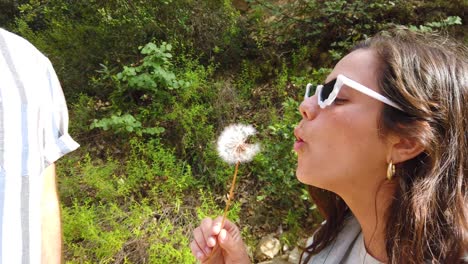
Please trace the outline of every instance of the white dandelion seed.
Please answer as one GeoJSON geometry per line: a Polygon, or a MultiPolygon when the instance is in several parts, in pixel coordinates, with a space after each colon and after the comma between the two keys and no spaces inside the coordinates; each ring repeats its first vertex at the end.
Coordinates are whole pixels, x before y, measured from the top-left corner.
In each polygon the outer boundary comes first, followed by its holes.
{"type": "Polygon", "coordinates": [[[221,158],[229,164],[233,164],[247,162],[251,161],[256,154],[260,151],[260,145],[247,143],[248,138],[256,134],[255,128],[251,125],[236,124],[232,124],[225,128],[218,139],[217,146],[218,153],[221,158]]]}

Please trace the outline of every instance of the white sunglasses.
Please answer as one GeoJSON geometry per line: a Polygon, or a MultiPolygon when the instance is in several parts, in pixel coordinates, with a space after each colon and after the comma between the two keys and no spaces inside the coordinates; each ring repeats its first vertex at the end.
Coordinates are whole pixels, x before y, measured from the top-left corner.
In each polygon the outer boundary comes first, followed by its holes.
{"type": "MultiPolygon", "coordinates": [[[[351,88],[352,88],[373,98],[386,104],[403,111],[398,105],[389,99],[369,88],[355,81],[350,79],[345,76],[340,74],[337,78],[323,85],[318,85],[315,92],[318,98],[318,104],[322,109],[332,104],[336,98],[343,85],[344,84],[351,88]]],[[[308,83],[306,87],[306,91],[304,99],[308,98],[312,84],[308,83]]]]}

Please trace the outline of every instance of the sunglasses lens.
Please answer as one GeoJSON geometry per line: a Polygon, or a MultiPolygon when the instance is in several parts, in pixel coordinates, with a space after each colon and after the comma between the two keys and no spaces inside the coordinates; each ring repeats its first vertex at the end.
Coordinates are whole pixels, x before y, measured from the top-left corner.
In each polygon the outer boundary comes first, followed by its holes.
{"type": "Polygon", "coordinates": [[[329,96],[333,90],[336,82],[336,79],[333,80],[323,85],[323,87],[321,91],[320,98],[323,101],[325,101],[329,96]]]}

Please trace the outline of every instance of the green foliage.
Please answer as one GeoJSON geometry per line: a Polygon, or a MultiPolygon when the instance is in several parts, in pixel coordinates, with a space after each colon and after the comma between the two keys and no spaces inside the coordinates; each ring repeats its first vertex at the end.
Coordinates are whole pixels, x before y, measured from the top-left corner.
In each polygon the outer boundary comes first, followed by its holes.
{"type": "Polygon", "coordinates": [[[19,14],[18,13],[18,1],[8,0],[4,1],[0,1],[0,10],[3,10],[0,14],[0,27],[4,27],[9,24],[14,20],[15,15],[19,14]]]}
{"type": "Polygon", "coordinates": [[[139,138],[130,139],[130,150],[124,167],[112,159],[104,161],[92,159],[90,155],[85,155],[84,159],[78,161],[69,156],[62,161],[69,164],[59,168],[59,174],[67,177],[60,177],[60,193],[64,202],[62,210],[66,252],[70,263],[80,263],[87,261],[95,263],[167,263],[166,261],[180,263],[193,263],[194,261],[188,248],[188,238],[191,230],[186,227],[197,225],[199,217],[197,213],[215,215],[213,210],[216,204],[209,195],[204,195],[202,200],[185,199],[187,192],[197,191],[198,182],[193,178],[191,167],[184,162],[177,159],[171,151],[164,148],[155,140],[145,143],[139,138]],[[207,208],[199,210],[195,208],[207,208]]]}
{"type": "Polygon", "coordinates": [[[299,183],[295,177],[295,154],[292,149],[294,138],[292,132],[297,122],[300,118],[297,112],[298,102],[292,99],[283,102],[284,112],[283,118],[277,120],[273,120],[266,130],[269,136],[264,144],[264,148],[262,152],[256,160],[256,167],[254,171],[259,179],[263,182],[262,195],[273,198],[275,193],[281,193],[285,196],[279,197],[278,202],[283,202],[291,206],[292,201],[297,197],[296,193],[299,189],[299,183]]]}
{"type": "Polygon", "coordinates": [[[238,90],[240,91],[241,98],[249,98],[252,96],[251,92],[255,86],[259,83],[260,79],[262,76],[261,68],[254,63],[247,61],[242,61],[241,67],[237,83],[238,90]]]}
{"type": "Polygon", "coordinates": [[[148,242],[151,244],[148,250],[148,252],[150,263],[194,263],[195,261],[192,255],[190,249],[186,246],[191,243],[188,238],[184,233],[179,230],[174,228],[173,224],[169,220],[165,220],[160,223],[157,227],[153,229],[153,232],[158,233],[158,237],[150,238],[148,242]]]}
{"type": "Polygon", "coordinates": [[[439,22],[428,22],[424,24],[426,25],[419,25],[419,27],[415,26],[410,26],[409,28],[416,31],[425,32],[434,32],[435,30],[446,29],[451,26],[458,25],[462,25],[462,21],[460,17],[456,16],[450,16],[439,22]]]}
{"type": "Polygon", "coordinates": [[[68,103],[69,112],[69,116],[70,120],[74,120],[70,124],[69,132],[76,137],[89,129],[89,123],[95,118],[96,110],[104,106],[101,101],[95,102],[94,98],[91,97],[84,94],[80,94],[77,99],[77,100],[71,103],[68,103]]]}
{"type": "Polygon", "coordinates": [[[12,15],[19,13],[14,23],[9,25],[10,29],[25,37],[50,57],[63,81],[65,90],[75,98],[77,89],[88,94],[104,97],[113,90],[104,85],[107,89],[95,89],[88,81],[95,77],[100,63],[105,63],[113,70],[121,64],[137,60],[140,56],[135,48],[151,41],[177,43],[177,51],[187,50],[202,56],[205,61],[218,58],[227,58],[232,61],[238,58],[232,53],[240,51],[239,36],[239,13],[231,6],[230,1],[204,1],[200,2],[188,0],[127,1],[123,0],[72,2],[64,0],[50,1],[26,0],[19,2],[18,8],[11,14],[6,14],[5,20],[10,21],[12,15]]]}
{"type": "MultiPolygon", "coordinates": [[[[371,1],[347,1],[343,0],[323,1],[287,1],[279,3],[263,0],[256,0],[252,2],[257,13],[251,18],[255,19],[257,28],[253,32],[257,42],[261,42],[263,47],[273,46],[278,55],[289,50],[306,46],[314,48],[316,52],[309,57],[314,67],[325,66],[330,66],[340,58],[357,41],[368,37],[381,30],[398,25],[414,26],[423,24],[429,21],[443,21],[436,24],[427,24],[421,27],[425,30],[438,28],[439,29],[461,24],[457,17],[464,17],[463,11],[467,4],[460,0],[452,1],[443,1],[439,0],[430,2],[406,0],[387,1],[383,0],[371,1]]],[[[459,26],[451,32],[460,32],[459,36],[462,40],[466,35],[466,30],[459,26]]],[[[264,49],[269,53],[273,49],[264,49]]]]}
{"type": "Polygon", "coordinates": [[[101,213],[106,211],[116,217],[120,213],[119,209],[114,207],[113,210],[109,210],[108,205],[95,206],[93,205],[81,205],[75,204],[69,208],[63,208],[62,213],[63,221],[70,224],[64,226],[64,231],[65,243],[70,242],[70,238],[78,239],[82,239],[88,242],[90,247],[83,247],[78,244],[72,244],[70,248],[74,255],[80,258],[80,260],[88,260],[93,261],[92,255],[102,263],[108,263],[112,261],[111,256],[115,255],[124,244],[126,240],[130,237],[130,232],[124,229],[114,229],[117,223],[113,221],[108,222],[109,226],[105,228],[96,224],[103,221],[107,217],[101,213]]]}
{"type": "Polygon", "coordinates": [[[159,88],[165,88],[169,90],[188,87],[190,84],[182,80],[177,80],[175,75],[170,68],[173,64],[169,61],[172,57],[171,50],[173,46],[164,42],[159,46],[151,42],[142,47],[141,48],[141,54],[145,56],[142,61],[141,65],[132,67],[124,66],[124,70],[116,75],[118,80],[127,82],[130,87],[137,90],[146,90],[153,91],[159,88]]]}
{"type": "Polygon", "coordinates": [[[109,78],[111,82],[107,85],[119,87],[109,95],[116,108],[126,108],[130,106],[127,103],[135,103],[146,104],[155,100],[174,100],[170,97],[177,95],[172,90],[180,88],[186,89],[190,86],[190,82],[184,80],[176,77],[175,67],[172,62],[173,55],[171,54],[172,46],[164,42],[159,46],[151,42],[140,48],[141,53],[144,57],[140,61],[127,66],[123,66],[123,70],[115,75],[109,72],[108,67],[104,66],[102,71],[103,79],[109,78]],[[131,97],[130,102],[124,97],[131,97]]]}
{"type": "Polygon", "coordinates": [[[160,134],[164,132],[164,128],[160,127],[143,128],[141,122],[135,119],[132,115],[128,114],[121,115],[121,113],[117,113],[117,115],[113,115],[108,118],[104,118],[99,120],[95,119],[90,127],[92,129],[96,128],[100,128],[106,131],[110,129],[117,134],[124,133],[129,134],[133,132],[140,136],[144,134],[155,135],[160,134]]]}

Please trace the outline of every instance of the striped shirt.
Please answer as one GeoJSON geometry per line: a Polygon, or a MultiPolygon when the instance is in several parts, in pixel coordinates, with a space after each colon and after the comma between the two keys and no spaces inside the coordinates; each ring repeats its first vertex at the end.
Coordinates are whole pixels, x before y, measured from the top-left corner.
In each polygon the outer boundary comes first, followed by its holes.
{"type": "Polygon", "coordinates": [[[44,169],[62,156],[80,146],[68,135],[68,113],[63,93],[57,77],[49,60],[27,41],[20,37],[0,28],[0,264],[13,263],[41,263],[41,200],[44,169]]]}

